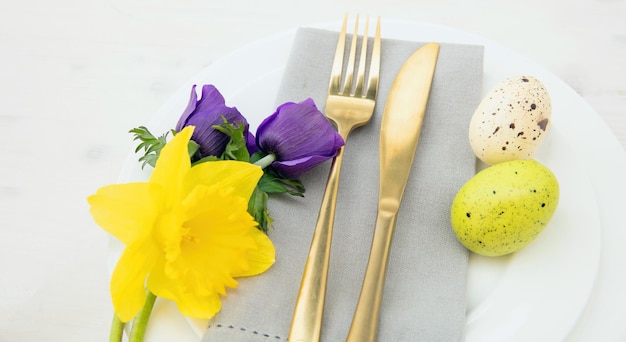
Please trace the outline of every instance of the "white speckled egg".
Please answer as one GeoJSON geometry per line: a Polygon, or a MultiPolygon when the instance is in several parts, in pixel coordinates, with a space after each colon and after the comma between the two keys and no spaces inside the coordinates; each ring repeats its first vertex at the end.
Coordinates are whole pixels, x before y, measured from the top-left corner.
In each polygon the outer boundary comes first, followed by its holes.
{"type": "Polygon", "coordinates": [[[471,146],[476,156],[484,162],[491,165],[506,161],[533,158],[549,127],[552,107],[549,93],[539,80],[530,76],[514,76],[504,80],[486,94],[472,116],[469,129],[469,138],[471,146]]]}

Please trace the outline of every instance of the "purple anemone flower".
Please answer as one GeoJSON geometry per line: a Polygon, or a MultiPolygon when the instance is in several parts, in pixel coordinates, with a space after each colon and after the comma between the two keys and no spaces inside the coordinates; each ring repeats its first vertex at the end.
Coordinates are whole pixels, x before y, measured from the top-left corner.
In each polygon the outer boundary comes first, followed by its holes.
{"type": "Polygon", "coordinates": [[[204,85],[202,88],[202,94],[200,100],[198,100],[196,90],[196,85],[193,85],[187,107],[181,116],[175,128],[177,132],[188,126],[196,126],[192,138],[199,146],[200,157],[213,156],[220,156],[224,151],[229,139],[228,135],[217,130],[211,126],[223,124],[223,116],[230,124],[237,125],[244,125],[245,129],[244,133],[247,139],[247,144],[249,148],[255,148],[248,153],[253,153],[256,149],[253,135],[248,130],[249,125],[244,116],[234,107],[229,107],[225,105],[225,99],[214,85],[204,85]]]}
{"type": "Polygon", "coordinates": [[[339,148],[344,145],[344,141],[324,115],[318,110],[311,98],[298,103],[288,102],[278,107],[275,113],[265,119],[259,126],[257,130],[257,147],[266,154],[275,154],[275,161],[270,165],[282,176],[289,179],[296,179],[305,172],[336,155],[339,148]]]}

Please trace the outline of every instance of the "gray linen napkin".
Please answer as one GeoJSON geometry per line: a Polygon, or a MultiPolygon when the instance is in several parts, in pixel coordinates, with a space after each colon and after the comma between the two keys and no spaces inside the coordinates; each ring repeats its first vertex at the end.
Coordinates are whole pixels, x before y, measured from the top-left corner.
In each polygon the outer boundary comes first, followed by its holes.
{"type": "MultiPolygon", "coordinates": [[[[456,240],[449,223],[449,208],[455,194],[462,184],[474,174],[475,160],[467,139],[469,120],[481,97],[483,47],[451,44],[442,44],[416,157],[400,210],[393,240],[383,301],[379,334],[379,341],[459,341],[463,339],[468,253],[456,240]]],[[[378,148],[381,116],[388,90],[400,66],[422,43],[384,39],[382,43],[382,52],[378,103],[371,123],[354,131],[347,141],[341,176],[331,258],[331,264],[322,335],[322,341],[343,341],[346,337],[358,297],[370,247],[376,213],[378,189],[378,148]]],[[[327,162],[301,178],[307,189],[305,198],[273,197],[268,205],[276,224],[270,236],[276,246],[276,264],[261,276],[240,279],[240,285],[224,298],[221,312],[209,322],[203,341],[283,341],[287,339],[300,281],[329,169],[327,162]]],[[[310,96],[323,111],[337,33],[309,28],[298,30],[277,99],[278,104],[288,101],[299,102],[310,96]]]]}

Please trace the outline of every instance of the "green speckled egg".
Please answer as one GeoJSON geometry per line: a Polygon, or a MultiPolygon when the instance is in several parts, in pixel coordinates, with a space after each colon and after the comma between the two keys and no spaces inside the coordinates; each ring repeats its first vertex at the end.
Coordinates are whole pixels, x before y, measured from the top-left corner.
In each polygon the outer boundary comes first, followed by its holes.
{"type": "Polygon", "coordinates": [[[534,240],[550,221],[557,207],[559,198],[559,186],[555,175],[545,166],[535,160],[514,160],[493,165],[479,172],[461,187],[452,203],[451,214],[452,227],[459,241],[467,248],[475,253],[487,256],[502,256],[519,250],[534,240]]]}

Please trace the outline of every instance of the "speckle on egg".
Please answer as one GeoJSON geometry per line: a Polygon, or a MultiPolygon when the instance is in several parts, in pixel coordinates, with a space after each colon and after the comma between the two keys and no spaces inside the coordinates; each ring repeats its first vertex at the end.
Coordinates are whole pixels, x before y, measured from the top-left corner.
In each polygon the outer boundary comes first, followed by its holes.
{"type": "Polygon", "coordinates": [[[515,76],[504,80],[487,93],[475,111],[470,123],[469,134],[470,143],[477,157],[488,164],[496,164],[504,161],[533,158],[549,127],[552,107],[549,93],[539,80],[530,76],[515,76]],[[506,126],[510,129],[501,129],[506,126]]]}

